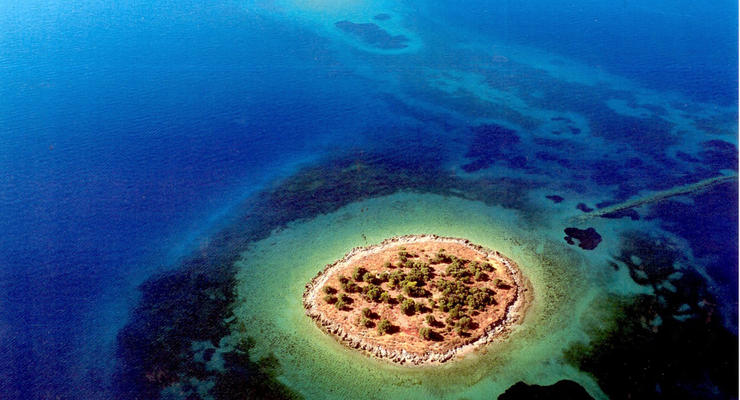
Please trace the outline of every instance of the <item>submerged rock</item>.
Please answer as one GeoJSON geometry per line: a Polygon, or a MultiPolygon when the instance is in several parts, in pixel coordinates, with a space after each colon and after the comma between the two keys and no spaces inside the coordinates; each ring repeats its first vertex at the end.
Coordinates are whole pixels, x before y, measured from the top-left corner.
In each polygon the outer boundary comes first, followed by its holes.
{"type": "Polygon", "coordinates": [[[346,33],[356,36],[364,42],[377,48],[387,50],[407,48],[409,40],[405,35],[392,35],[374,23],[354,23],[350,21],[344,20],[335,23],[336,27],[346,33]]]}
{"type": "Polygon", "coordinates": [[[601,235],[592,227],[588,228],[584,230],[573,227],[563,229],[567,236],[563,239],[570,244],[573,245],[576,243],[572,240],[577,238],[579,247],[586,250],[592,250],[596,248],[602,239],[601,235]]]}
{"type": "Polygon", "coordinates": [[[529,400],[546,399],[548,400],[553,399],[584,400],[593,399],[584,388],[574,381],[566,380],[561,380],[552,385],[547,386],[533,385],[528,385],[522,381],[518,382],[509,388],[502,394],[498,398],[498,400],[515,400],[520,399],[529,400]]]}

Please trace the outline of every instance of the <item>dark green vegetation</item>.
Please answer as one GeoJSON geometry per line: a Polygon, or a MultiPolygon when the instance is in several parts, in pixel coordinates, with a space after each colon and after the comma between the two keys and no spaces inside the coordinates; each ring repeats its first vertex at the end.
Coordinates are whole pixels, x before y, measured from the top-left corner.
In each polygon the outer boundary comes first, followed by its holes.
{"type": "Polygon", "coordinates": [[[633,278],[637,283],[653,286],[657,296],[642,295],[631,298],[611,298],[601,305],[612,312],[613,320],[610,324],[593,327],[590,334],[592,338],[591,345],[579,344],[566,351],[566,358],[574,365],[593,374],[601,387],[611,398],[702,399],[711,398],[728,399],[737,398],[738,354],[737,336],[728,331],[722,324],[703,279],[693,268],[682,268],[680,279],[675,273],[677,263],[686,263],[676,245],[666,238],[652,237],[641,232],[634,232],[625,237],[618,260],[628,267],[633,278]],[[671,289],[665,286],[670,276],[671,289]]]}
{"type": "MultiPolygon", "coordinates": [[[[182,377],[213,381],[215,385],[210,394],[216,399],[288,399],[300,397],[276,380],[280,367],[275,357],[266,357],[257,361],[250,360],[249,352],[253,345],[252,340],[245,340],[235,349],[223,354],[226,372],[208,370],[204,362],[195,360],[195,352],[191,347],[192,341],[205,341],[216,347],[222,337],[227,335],[232,330],[224,321],[230,314],[230,305],[233,300],[233,271],[229,268],[209,267],[203,259],[192,259],[185,267],[162,275],[145,283],[142,287],[143,296],[129,323],[118,335],[117,355],[119,362],[114,379],[118,399],[156,399],[163,388],[181,382],[183,391],[193,392],[189,398],[198,399],[196,388],[190,383],[183,381],[182,377]]],[[[213,352],[204,352],[204,359],[209,359],[213,352]]]]}
{"type": "Polygon", "coordinates": [[[390,322],[390,321],[386,319],[382,319],[377,325],[377,330],[380,335],[381,335],[394,332],[394,327],[390,322]]]}

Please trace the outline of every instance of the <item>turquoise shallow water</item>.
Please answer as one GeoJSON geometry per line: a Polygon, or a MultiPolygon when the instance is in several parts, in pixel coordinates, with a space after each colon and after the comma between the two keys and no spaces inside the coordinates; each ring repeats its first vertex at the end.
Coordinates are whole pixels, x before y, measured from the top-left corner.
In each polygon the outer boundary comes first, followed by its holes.
{"type": "Polygon", "coordinates": [[[586,258],[562,242],[540,235],[549,227],[530,224],[516,212],[454,197],[401,193],[354,203],[329,214],[292,224],[250,247],[238,262],[238,297],[235,315],[246,327],[246,334],[257,338],[257,354],[272,351],[285,366],[281,380],[309,398],[492,398],[520,380],[550,384],[562,379],[572,379],[582,384],[596,397],[604,397],[592,379],[563,361],[563,351],[574,341],[587,340],[582,320],[600,320],[591,303],[610,292],[629,294],[646,292],[623,275],[604,268],[603,254],[586,258]],[[492,343],[483,350],[439,367],[408,367],[375,360],[346,348],[318,329],[304,313],[301,296],[305,285],[323,266],[339,258],[352,247],[375,243],[392,236],[427,233],[465,238],[489,248],[498,250],[516,261],[534,287],[534,300],[522,324],[516,327],[508,338],[492,343]]]}

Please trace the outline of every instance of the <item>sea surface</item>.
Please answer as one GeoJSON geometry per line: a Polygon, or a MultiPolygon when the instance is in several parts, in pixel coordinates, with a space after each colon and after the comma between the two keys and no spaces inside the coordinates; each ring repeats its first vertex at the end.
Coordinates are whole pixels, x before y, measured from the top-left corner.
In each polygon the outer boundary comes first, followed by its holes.
{"type": "Polygon", "coordinates": [[[518,382],[548,386],[562,379],[575,381],[595,398],[621,398],[625,393],[607,377],[623,361],[604,350],[627,319],[646,329],[637,346],[674,340],[650,356],[651,366],[693,364],[692,372],[658,371],[630,393],[642,398],[686,393],[688,397],[737,398],[738,266],[738,7],[737,2],[637,1],[426,2],[349,0],[169,1],[0,1],[0,399],[241,398],[220,385],[239,334],[256,338],[252,359],[273,353],[281,367],[267,375],[305,398],[492,398],[518,382]],[[314,273],[355,246],[410,232],[465,237],[515,258],[533,282],[539,303],[512,340],[441,370],[410,371],[349,352],[321,333],[302,313],[299,293],[314,273]],[[218,273],[225,300],[215,312],[197,293],[168,298],[178,291],[162,281],[195,269],[205,282],[218,273]],[[223,330],[201,339],[199,331],[177,336],[182,319],[151,316],[167,301],[168,315],[219,315],[223,330]],[[189,360],[167,368],[146,357],[133,336],[165,335],[175,349],[153,346],[165,358],[189,360]],[[710,348],[674,361],[669,351],[699,342],[735,343],[733,352],[710,348]],[[584,240],[564,241],[564,228],[595,229],[601,240],[590,250],[584,240]],[[617,214],[589,214],[616,204],[617,214]],[[196,359],[208,372],[182,367],[196,359]],[[684,334],[663,336],[662,329],[684,334]]]}

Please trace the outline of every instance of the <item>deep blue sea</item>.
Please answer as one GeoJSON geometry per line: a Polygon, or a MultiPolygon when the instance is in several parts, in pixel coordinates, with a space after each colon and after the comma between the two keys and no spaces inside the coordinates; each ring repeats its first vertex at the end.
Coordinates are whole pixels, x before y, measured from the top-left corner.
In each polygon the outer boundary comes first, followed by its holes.
{"type": "MultiPolygon", "coordinates": [[[[404,19],[400,32],[411,38],[413,52],[394,52],[333,29],[333,22],[344,19],[369,22],[361,17],[379,6],[361,0],[347,4],[317,1],[314,8],[298,2],[209,1],[0,1],[0,399],[109,398],[116,335],[141,295],[136,287],[152,275],[174,267],[180,258],[207,244],[208,236],[227,224],[241,203],[303,167],[335,154],[384,146],[432,126],[426,134],[461,148],[468,142],[463,126],[485,119],[507,120],[530,145],[528,117],[555,102],[548,93],[536,93],[545,76],[529,71],[547,65],[548,80],[592,83],[598,75],[614,93],[591,92],[591,98],[563,82],[563,101],[551,109],[589,119],[600,112],[593,99],[639,90],[638,103],[656,105],[655,114],[677,124],[675,128],[658,127],[644,142],[614,127],[591,122],[592,146],[585,137],[586,174],[546,172],[552,159],[525,145],[527,169],[501,174],[550,174],[552,187],[582,184],[589,200],[620,201],[642,193],[688,184],[731,170],[737,159],[738,10],[736,1],[701,3],[686,1],[614,1],[446,2],[389,4],[393,17],[404,19]],[[474,86],[465,80],[448,95],[414,79],[446,68],[480,74],[503,90],[510,87],[509,104],[529,104],[495,117],[476,110],[474,86]],[[593,166],[602,156],[590,152],[614,142],[632,158],[645,160],[649,169],[593,166]],[[711,139],[725,143],[698,169],[687,168],[677,152],[697,156],[711,139]],[[492,60],[472,49],[485,48],[511,61],[500,82],[483,63],[492,60]],[[429,121],[418,117],[418,109],[429,111],[429,121]],[[662,141],[666,131],[681,139],[662,141]],[[601,185],[609,186],[608,195],[598,196],[601,185]],[[677,125],[689,119],[696,130],[677,125]],[[635,186],[613,189],[626,180],[635,186]],[[451,121],[446,130],[438,120],[451,121]]],[[[682,200],[655,208],[652,218],[664,218],[663,227],[689,244],[727,304],[725,319],[737,334],[737,199],[737,180],[733,185],[702,194],[701,213],[682,200]]]]}

